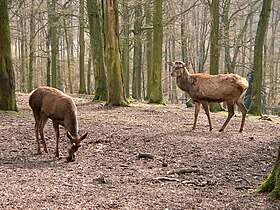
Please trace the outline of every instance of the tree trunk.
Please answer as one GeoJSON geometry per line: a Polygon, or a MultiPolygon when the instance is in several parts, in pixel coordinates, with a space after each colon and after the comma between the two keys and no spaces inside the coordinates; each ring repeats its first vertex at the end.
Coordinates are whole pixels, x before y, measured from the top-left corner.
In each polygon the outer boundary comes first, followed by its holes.
{"type": "Polygon", "coordinates": [[[141,2],[139,2],[135,7],[135,13],[134,32],[134,44],[133,71],[132,91],[132,97],[135,99],[141,99],[141,72],[142,52],[141,33],[142,33],[141,30],[142,20],[141,22],[142,16],[142,11],[141,2]]]}
{"type": "MultiPolygon", "coordinates": [[[[146,93],[145,99],[147,100],[149,99],[151,94],[151,89],[152,73],[152,68],[153,60],[152,56],[153,52],[153,30],[151,29],[147,29],[146,36],[146,50],[147,68],[147,80],[146,89],[147,95],[146,93]]],[[[145,10],[146,24],[148,27],[153,25],[152,24],[151,6],[151,2],[149,1],[147,1],[145,5],[145,10]]]]}
{"type": "Polygon", "coordinates": [[[107,99],[107,80],[105,68],[104,53],[104,43],[103,38],[101,21],[100,12],[100,4],[98,0],[87,0],[87,5],[89,22],[90,30],[90,39],[92,55],[92,63],[94,72],[95,86],[94,100],[99,100],[106,101],[107,99]]]}
{"type": "Polygon", "coordinates": [[[90,95],[91,93],[91,75],[92,61],[92,57],[91,48],[89,51],[88,65],[87,78],[87,94],[90,95]]]}
{"type": "Polygon", "coordinates": [[[7,0],[4,0],[0,1],[0,29],[1,33],[0,38],[0,110],[3,110],[18,111],[16,103],[15,90],[15,78],[14,73],[11,56],[11,44],[10,33],[9,20],[7,4],[7,0]]]}
{"type": "Polygon", "coordinates": [[[56,9],[56,0],[52,0],[49,10],[50,18],[50,24],[51,38],[50,36],[51,44],[51,86],[56,88],[57,86],[57,56],[58,52],[57,31],[57,24],[56,9]]]}
{"type": "MultiPolygon", "coordinates": [[[[212,0],[211,6],[210,7],[211,13],[211,17],[210,19],[211,23],[210,42],[210,74],[214,75],[219,74],[219,59],[220,55],[219,42],[219,4],[220,0],[212,0]]],[[[215,112],[221,111],[224,110],[219,103],[213,103],[211,104],[210,105],[210,111],[215,112]]]]}
{"type": "Polygon", "coordinates": [[[85,74],[85,67],[84,63],[85,51],[84,31],[84,0],[80,0],[79,13],[79,41],[80,49],[79,60],[80,78],[80,82],[79,93],[86,94],[85,74]]]}
{"type": "Polygon", "coordinates": [[[257,192],[260,193],[269,193],[269,196],[274,199],[279,199],[280,197],[280,148],[279,146],[278,152],[278,156],[272,171],[267,178],[261,185],[258,189],[257,192]]]}
{"type": "Polygon", "coordinates": [[[263,51],[264,43],[266,35],[268,28],[269,16],[270,18],[272,0],[263,0],[263,4],[261,12],[257,30],[255,39],[254,52],[254,74],[252,91],[252,95],[251,104],[248,112],[252,114],[257,116],[262,114],[262,103],[263,71],[263,51]]]}
{"type": "Polygon", "coordinates": [[[154,2],[154,7],[153,28],[154,32],[153,37],[153,57],[151,85],[151,91],[149,99],[149,103],[163,104],[162,87],[162,55],[163,33],[162,12],[163,0],[158,0],[154,2]]]}
{"type": "Polygon", "coordinates": [[[25,48],[26,42],[25,43],[26,37],[26,33],[24,29],[24,25],[26,20],[22,17],[21,18],[20,22],[21,28],[21,60],[20,71],[21,75],[20,84],[20,88],[21,92],[25,92],[27,91],[26,84],[26,62],[25,58],[26,58],[25,52],[25,48]]]}
{"type": "Polygon", "coordinates": [[[122,62],[123,76],[124,82],[125,92],[127,99],[130,95],[130,90],[129,86],[130,82],[129,69],[129,30],[129,24],[128,24],[130,20],[129,9],[128,4],[126,0],[124,0],[123,3],[123,20],[124,24],[123,29],[123,33],[124,39],[123,38],[122,58],[122,62]]]}
{"type": "Polygon", "coordinates": [[[68,83],[70,93],[72,94],[73,92],[72,75],[71,64],[70,49],[68,33],[66,26],[67,27],[66,19],[64,17],[64,28],[63,26],[64,30],[66,46],[67,60],[67,61],[68,83]]]}
{"type": "Polygon", "coordinates": [[[31,3],[31,9],[30,26],[30,33],[29,50],[29,73],[28,88],[28,92],[31,92],[33,90],[34,86],[34,72],[33,68],[34,58],[34,44],[35,35],[34,37],[35,31],[35,22],[34,5],[34,0],[32,0],[31,3]]]}
{"type": "Polygon", "coordinates": [[[105,45],[105,55],[107,71],[108,81],[108,97],[106,105],[113,106],[120,106],[127,105],[127,103],[124,92],[123,80],[122,75],[121,66],[120,51],[118,33],[118,27],[117,0],[102,0],[103,6],[104,25],[105,45]]]}
{"type": "Polygon", "coordinates": [[[211,13],[211,19],[210,17],[211,22],[211,26],[210,43],[210,74],[217,75],[215,74],[219,74],[219,58],[220,54],[219,43],[219,4],[220,0],[212,0],[211,9],[210,7],[211,13]]]}

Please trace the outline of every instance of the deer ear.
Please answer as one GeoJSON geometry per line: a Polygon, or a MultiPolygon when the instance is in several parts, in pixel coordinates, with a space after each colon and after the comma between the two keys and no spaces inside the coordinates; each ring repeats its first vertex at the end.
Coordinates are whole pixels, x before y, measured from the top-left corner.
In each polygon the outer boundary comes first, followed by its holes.
{"type": "Polygon", "coordinates": [[[70,140],[73,139],[72,135],[68,132],[70,131],[67,131],[67,136],[70,140]]]}
{"type": "Polygon", "coordinates": [[[87,132],[81,136],[80,139],[81,141],[85,139],[87,136],[88,132],[87,132]]]}
{"type": "Polygon", "coordinates": [[[166,61],[168,62],[165,63],[171,66],[174,66],[175,64],[175,62],[166,61]]]}

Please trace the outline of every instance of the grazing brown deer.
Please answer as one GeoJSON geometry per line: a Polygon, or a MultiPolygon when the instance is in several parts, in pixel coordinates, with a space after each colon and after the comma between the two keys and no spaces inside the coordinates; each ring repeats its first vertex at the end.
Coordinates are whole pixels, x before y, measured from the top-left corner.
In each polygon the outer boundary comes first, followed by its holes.
{"type": "Polygon", "coordinates": [[[68,144],[68,154],[67,158],[66,158],[68,162],[75,160],[75,153],[81,145],[81,141],[87,137],[87,132],[81,136],[78,133],[77,109],[75,104],[71,97],[58,90],[54,88],[48,87],[40,87],[31,92],[29,99],[29,104],[32,109],[35,120],[35,132],[38,149],[38,154],[41,154],[39,139],[39,132],[43,146],[46,153],[48,152],[43,132],[44,127],[48,119],[52,120],[56,138],[56,148],[55,153],[56,157],[59,157],[58,145],[59,135],[59,124],[65,127],[67,131],[67,136],[70,140],[68,144]]]}
{"type": "Polygon", "coordinates": [[[171,76],[176,78],[176,82],[178,87],[182,90],[188,93],[195,103],[195,116],[194,120],[193,129],[197,128],[196,127],[198,114],[202,103],[202,105],[208,118],[210,129],[212,131],[212,123],[210,117],[208,103],[215,102],[221,102],[225,101],[227,104],[228,112],[228,116],[225,122],[219,131],[223,131],[227,125],[234,114],[234,104],[238,104],[237,105],[242,113],[242,121],[241,126],[239,132],[242,132],[244,127],[247,110],[244,104],[243,98],[245,93],[248,88],[248,83],[246,79],[238,75],[234,74],[220,74],[216,75],[202,74],[190,74],[187,69],[187,65],[181,61],[177,61],[175,62],[167,62],[167,64],[171,65],[173,68],[171,76]]]}

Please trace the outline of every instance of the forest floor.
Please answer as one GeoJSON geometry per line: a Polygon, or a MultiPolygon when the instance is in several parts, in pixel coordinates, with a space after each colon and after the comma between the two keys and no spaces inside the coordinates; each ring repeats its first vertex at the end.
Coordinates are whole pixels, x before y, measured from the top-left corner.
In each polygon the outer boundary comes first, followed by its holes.
{"type": "Polygon", "coordinates": [[[99,103],[92,103],[90,96],[72,95],[78,106],[79,133],[90,132],[77,153],[75,162],[66,163],[66,138],[61,127],[60,160],[54,157],[55,142],[53,129],[50,120],[45,128],[45,136],[49,150],[49,154],[36,155],[36,144],[34,132],[34,121],[32,112],[28,105],[28,95],[17,93],[18,113],[0,111],[0,209],[162,209],[280,209],[280,201],[272,201],[268,199],[266,194],[252,194],[270,172],[275,161],[280,140],[280,117],[270,116],[273,121],[263,120],[251,116],[247,117],[244,132],[238,133],[241,117],[238,111],[224,132],[218,132],[226,118],[226,112],[217,114],[211,113],[214,127],[213,131],[208,131],[208,122],[203,110],[200,114],[196,131],[192,130],[194,108],[187,108],[183,105],[170,105],[162,106],[136,102],[132,103],[130,107],[106,107],[99,103]]]}

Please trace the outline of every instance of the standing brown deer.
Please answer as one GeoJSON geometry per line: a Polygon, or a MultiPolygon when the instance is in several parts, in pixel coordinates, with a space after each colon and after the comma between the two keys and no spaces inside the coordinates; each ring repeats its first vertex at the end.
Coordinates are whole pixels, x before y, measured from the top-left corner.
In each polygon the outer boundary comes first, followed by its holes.
{"type": "Polygon", "coordinates": [[[167,62],[167,64],[171,65],[173,68],[171,76],[176,78],[176,82],[178,87],[182,90],[188,93],[195,103],[195,116],[194,120],[193,129],[197,128],[196,127],[198,114],[202,103],[202,105],[208,118],[210,129],[211,130],[213,129],[209,111],[208,103],[215,102],[221,102],[225,101],[227,104],[228,112],[228,116],[225,122],[219,131],[223,131],[227,125],[234,114],[234,104],[236,104],[239,108],[242,113],[242,120],[239,132],[242,132],[244,127],[247,110],[244,104],[243,98],[245,93],[248,88],[248,83],[246,79],[238,75],[234,74],[220,74],[216,75],[202,74],[190,74],[187,69],[187,65],[181,61],[177,61],[175,62],[167,62]]]}
{"type": "Polygon", "coordinates": [[[39,132],[43,146],[46,153],[48,152],[43,132],[44,127],[48,119],[52,120],[56,138],[56,148],[55,153],[56,157],[59,157],[58,145],[59,135],[59,124],[66,128],[67,132],[67,136],[70,140],[68,144],[68,154],[67,158],[66,158],[68,162],[75,160],[75,153],[81,145],[81,141],[87,137],[87,132],[81,136],[78,133],[77,109],[75,104],[71,97],[58,90],[54,88],[48,87],[40,87],[31,92],[29,99],[29,104],[32,109],[35,120],[35,132],[38,149],[38,154],[41,154],[39,139],[39,132]]]}

